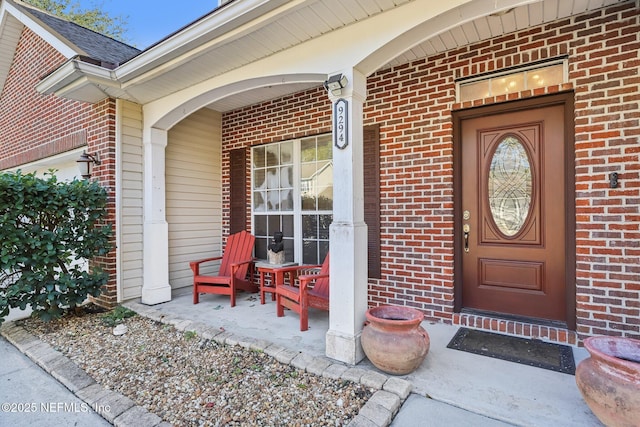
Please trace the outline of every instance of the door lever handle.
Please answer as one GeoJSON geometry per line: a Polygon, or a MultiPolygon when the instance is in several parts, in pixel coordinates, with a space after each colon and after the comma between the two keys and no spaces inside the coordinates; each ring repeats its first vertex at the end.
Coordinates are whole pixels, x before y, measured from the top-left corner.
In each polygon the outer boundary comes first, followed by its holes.
{"type": "Polygon", "coordinates": [[[463,227],[464,250],[466,254],[467,253],[469,252],[469,238],[470,226],[467,224],[466,223],[463,227]]]}

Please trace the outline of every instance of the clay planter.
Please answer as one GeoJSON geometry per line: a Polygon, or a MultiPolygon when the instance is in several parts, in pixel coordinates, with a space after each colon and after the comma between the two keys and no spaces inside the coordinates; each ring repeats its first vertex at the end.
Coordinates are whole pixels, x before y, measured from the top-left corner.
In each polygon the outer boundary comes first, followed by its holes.
{"type": "Polygon", "coordinates": [[[597,336],[585,339],[584,344],[591,356],[578,365],[575,376],[577,385],[585,401],[596,416],[608,427],[640,426],[640,340],[618,337],[597,336]]]}
{"type": "Polygon", "coordinates": [[[430,341],[428,334],[420,325],[424,317],[423,313],[410,307],[392,306],[381,306],[367,310],[366,315],[367,320],[361,336],[362,347],[369,360],[379,369],[392,375],[402,375],[410,373],[419,367],[429,351],[430,341]]]}

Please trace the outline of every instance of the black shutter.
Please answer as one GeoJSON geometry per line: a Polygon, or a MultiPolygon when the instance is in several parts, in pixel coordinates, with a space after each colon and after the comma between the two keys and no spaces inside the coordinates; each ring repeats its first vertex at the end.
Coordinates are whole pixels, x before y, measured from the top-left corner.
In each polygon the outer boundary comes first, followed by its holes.
{"type": "Polygon", "coordinates": [[[381,278],[381,260],[380,215],[380,164],[379,125],[365,126],[363,130],[364,168],[364,219],[368,229],[368,278],[381,278]]]}
{"type": "Polygon", "coordinates": [[[246,185],[247,181],[246,168],[246,148],[235,149],[230,151],[230,234],[232,234],[246,229],[247,217],[247,208],[246,185]]]}

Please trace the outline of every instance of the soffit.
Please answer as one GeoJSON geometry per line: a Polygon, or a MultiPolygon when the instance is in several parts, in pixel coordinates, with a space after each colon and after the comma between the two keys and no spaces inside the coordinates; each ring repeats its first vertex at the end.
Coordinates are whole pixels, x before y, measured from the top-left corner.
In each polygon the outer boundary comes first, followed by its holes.
{"type": "MultiPolygon", "coordinates": [[[[208,22],[199,21],[166,39],[115,71],[120,86],[100,86],[105,94],[145,104],[196,85],[209,79],[226,74],[232,76],[234,71],[259,60],[301,45],[348,26],[355,26],[366,19],[392,10],[413,0],[344,0],[340,2],[329,0],[280,0],[263,2],[261,6],[270,10],[253,10],[251,18],[245,16],[246,22],[211,28],[204,26],[201,39],[189,32],[208,22]],[[184,37],[186,43],[177,48],[171,48],[167,56],[159,54],[157,63],[141,60],[156,49],[171,46],[176,37],[184,37]],[[132,73],[122,72],[129,65],[137,63],[142,65],[132,73]]],[[[395,45],[394,51],[382,55],[383,60],[376,64],[377,69],[383,69],[487,39],[624,1],[620,0],[533,0],[505,14],[497,16],[486,15],[497,7],[484,1],[469,1],[434,18],[415,29],[407,28],[407,34],[413,30],[412,39],[395,45]]],[[[317,86],[319,82],[282,84],[243,91],[210,103],[207,107],[224,112],[317,86]]],[[[212,19],[225,10],[221,7],[204,19],[212,19]]],[[[502,10],[508,6],[506,1],[500,3],[502,10]]],[[[241,0],[225,5],[244,4],[241,0]]],[[[288,58],[297,61],[305,61],[305,58],[288,58]]],[[[348,46],[355,50],[359,46],[348,46]]]]}
{"type": "MultiPolygon", "coordinates": [[[[456,21],[456,17],[461,15],[459,10],[453,9],[443,16],[434,19],[443,22],[449,20],[456,23],[445,30],[428,39],[423,41],[403,52],[385,64],[381,69],[405,64],[411,61],[465,46],[470,44],[557,20],[615,4],[626,0],[544,0],[517,7],[505,14],[494,16],[488,15],[463,23],[456,21]]],[[[209,108],[224,112],[264,100],[276,98],[276,92],[265,93],[266,88],[229,97],[211,104],[209,108]]],[[[290,19],[283,22],[282,29],[290,25],[297,30],[305,29],[310,18],[307,10],[292,15],[290,19]],[[301,21],[297,19],[302,17],[306,17],[301,21]],[[304,27],[299,23],[304,22],[304,27]]],[[[289,86],[280,86],[274,89],[280,91],[280,95],[285,95],[293,92],[289,86]]],[[[330,31],[329,27],[322,27],[322,31],[330,31]]]]}
{"type": "MultiPolygon", "coordinates": [[[[190,52],[150,71],[133,77],[122,76],[122,88],[133,99],[143,104],[236,69],[344,27],[358,22],[411,1],[412,0],[343,0],[339,2],[323,0],[309,0],[311,1],[288,2],[289,10],[270,21],[266,18],[263,26],[245,31],[238,29],[236,34],[226,34],[220,37],[225,41],[214,40],[210,42],[211,46],[199,47],[197,53],[190,52]]],[[[297,84],[292,86],[284,85],[277,87],[266,88],[255,93],[255,102],[280,96],[310,86],[297,84]]],[[[223,108],[226,110],[251,101],[246,99],[247,94],[242,94],[244,101],[231,102],[223,108]]],[[[162,43],[170,43],[170,37],[154,48],[160,47],[162,43]]]]}
{"type": "Polygon", "coordinates": [[[485,40],[524,29],[600,8],[620,2],[625,0],[545,0],[517,7],[510,12],[497,16],[485,16],[453,27],[424,41],[399,55],[389,62],[382,68],[387,68],[407,63],[414,60],[461,47],[480,41],[485,40]]]}
{"type": "Polygon", "coordinates": [[[14,53],[22,31],[24,26],[22,23],[12,16],[8,14],[4,14],[5,22],[0,25],[0,52],[4,52],[0,57],[0,93],[2,93],[3,87],[14,59],[14,53]]]}

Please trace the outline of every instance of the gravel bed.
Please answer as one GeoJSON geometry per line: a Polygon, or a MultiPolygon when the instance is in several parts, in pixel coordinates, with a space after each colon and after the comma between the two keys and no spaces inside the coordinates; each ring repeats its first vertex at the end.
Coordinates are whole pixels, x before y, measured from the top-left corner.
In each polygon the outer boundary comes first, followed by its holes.
{"type": "Polygon", "coordinates": [[[120,337],[113,334],[113,327],[105,325],[102,313],[91,313],[80,316],[68,315],[59,320],[47,323],[32,318],[19,322],[24,328],[67,356],[105,388],[121,393],[169,423],[180,426],[344,426],[356,415],[375,391],[360,384],[316,376],[279,362],[261,351],[249,350],[239,346],[221,345],[212,340],[204,340],[191,331],[180,332],[173,327],[137,315],[123,320],[129,331],[120,337]]]}

